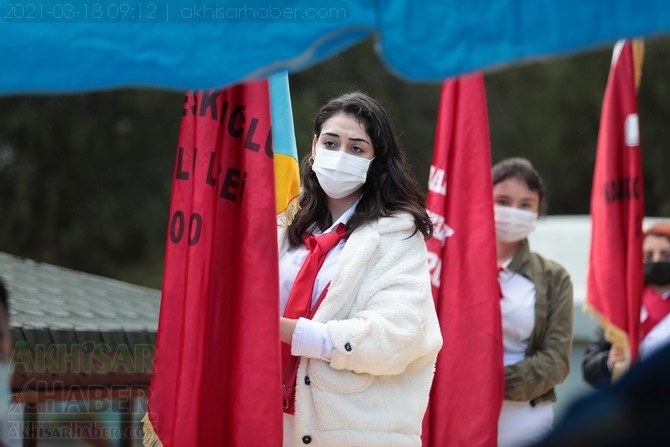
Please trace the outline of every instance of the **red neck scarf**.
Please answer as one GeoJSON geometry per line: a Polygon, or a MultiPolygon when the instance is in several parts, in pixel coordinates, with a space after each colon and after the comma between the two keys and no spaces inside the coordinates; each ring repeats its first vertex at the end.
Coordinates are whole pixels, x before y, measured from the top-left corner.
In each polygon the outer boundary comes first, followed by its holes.
{"type": "MultiPolygon", "coordinates": [[[[322,292],[314,306],[311,305],[314,286],[317,275],[322,266],[329,251],[336,246],[346,233],[345,225],[340,223],[335,230],[318,236],[308,235],[303,238],[309,253],[297,275],[289,296],[285,311],[284,317],[295,319],[302,317],[311,318],[326,294],[328,287],[322,292]]],[[[282,342],[282,387],[284,412],[294,415],[295,388],[299,358],[291,355],[291,346],[282,342]]]]}
{"type": "Polygon", "coordinates": [[[642,301],[647,311],[646,318],[642,321],[640,326],[641,330],[640,340],[643,340],[650,331],[666,316],[670,313],[670,298],[665,299],[650,286],[646,286],[644,290],[642,298],[642,301]]]}

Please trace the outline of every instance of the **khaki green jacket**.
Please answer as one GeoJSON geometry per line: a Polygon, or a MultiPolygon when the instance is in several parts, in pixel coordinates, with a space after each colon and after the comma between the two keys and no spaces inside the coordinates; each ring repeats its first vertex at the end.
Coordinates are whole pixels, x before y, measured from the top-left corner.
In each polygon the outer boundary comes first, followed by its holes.
{"type": "Polygon", "coordinates": [[[528,241],[524,241],[507,268],[512,271],[520,274],[532,281],[536,287],[535,325],[525,355],[525,359],[519,362],[505,367],[505,399],[515,401],[530,401],[533,406],[545,401],[556,402],[555,386],[563,382],[569,372],[569,362],[573,336],[573,289],[569,275],[561,266],[535,253],[530,252],[528,241]]]}

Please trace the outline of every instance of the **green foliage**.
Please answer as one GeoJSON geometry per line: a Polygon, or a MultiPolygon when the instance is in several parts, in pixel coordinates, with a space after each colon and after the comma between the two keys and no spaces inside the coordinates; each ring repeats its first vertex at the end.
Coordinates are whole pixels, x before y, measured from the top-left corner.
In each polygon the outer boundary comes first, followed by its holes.
{"type": "Polygon", "coordinates": [[[492,146],[492,157],[494,163],[508,157],[519,156],[527,158],[534,164],[545,180],[550,214],[588,214],[601,103],[607,79],[611,49],[605,52],[601,52],[528,64],[500,72],[487,75],[486,82],[490,121],[492,146]]]}
{"type": "Polygon", "coordinates": [[[119,91],[80,95],[16,97],[0,98],[3,119],[0,123],[0,202],[3,217],[0,221],[0,250],[10,253],[93,273],[122,278],[135,283],[160,287],[170,187],[183,98],[181,94],[150,91],[119,91]]]}
{"type": "MultiPolygon", "coordinates": [[[[0,97],[0,251],[153,287],[160,287],[170,191],[183,99],[182,93],[148,90],[123,90],[59,96],[0,97]]],[[[573,56],[526,62],[485,72],[493,162],[512,156],[528,157],[545,178],[550,214],[588,214],[601,104],[609,69],[611,46],[573,56]]],[[[292,101],[299,153],[302,157],[311,150],[313,116],[318,107],[330,98],[351,89],[363,90],[377,99],[388,109],[420,184],[427,185],[441,85],[410,83],[393,76],[376,55],[372,41],[366,41],[336,56],[290,77],[292,101]]],[[[670,215],[670,178],[667,174],[669,128],[665,121],[670,114],[670,86],[666,81],[670,72],[670,38],[648,40],[639,99],[647,215],[670,215]]]]}
{"type": "MultiPolygon", "coordinates": [[[[522,62],[485,73],[493,163],[514,156],[526,157],[534,164],[545,180],[550,214],[588,214],[601,107],[611,59],[612,47],[608,46],[590,52],[568,56],[522,62]]],[[[344,53],[309,69],[290,76],[294,108],[301,110],[296,116],[296,129],[301,155],[311,146],[311,121],[313,112],[328,98],[351,89],[361,89],[380,100],[395,119],[396,128],[421,183],[425,185],[432,155],[440,89],[439,84],[412,84],[395,77],[379,60],[374,51],[372,42],[367,41],[344,53]]],[[[670,68],[670,38],[656,38],[646,42],[643,76],[639,94],[639,108],[645,181],[647,215],[670,215],[670,177],[665,174],[668,159],[663,148],[670,140],[663,117],[670,116],[670,86],[666,81],[670,68]]]]}

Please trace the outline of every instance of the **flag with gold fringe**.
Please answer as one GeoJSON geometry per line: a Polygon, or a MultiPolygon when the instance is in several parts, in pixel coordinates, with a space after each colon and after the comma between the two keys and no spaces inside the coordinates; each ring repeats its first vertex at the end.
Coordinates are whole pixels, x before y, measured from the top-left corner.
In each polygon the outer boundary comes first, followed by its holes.
{"type": "MultiPolygon", "coordinates": [[[[642,222],[644,215],[644,197],[637,96],[642,60],[642,41],[621,41],[615,45],[602,108],[591,197],[592,233],[585,310],[596,315],[608,341],[624,348],[630,363],[636,359],[639,341],[640,310],[643,285],[642,235],[642,222]]],[[[612,374],[615,379],[620,373],[616,369],[612,374]]]]}
{"type": "Polygon", "coordinates": [[[167,238],[160,314],[148,412],[144,419],[145,446],[221,445],[230,446],[282,446],[282,427],[280,353],[278,314],[278,260],[276,237],[277,216],[298,193],[299,181],[287,74],[282,72],[269,80],[249,82],[220,90],[190,92],[186,95],[175,166],[167,238]],[[282,127],[281,138],[274,137],[274,129],[282,127]]]}

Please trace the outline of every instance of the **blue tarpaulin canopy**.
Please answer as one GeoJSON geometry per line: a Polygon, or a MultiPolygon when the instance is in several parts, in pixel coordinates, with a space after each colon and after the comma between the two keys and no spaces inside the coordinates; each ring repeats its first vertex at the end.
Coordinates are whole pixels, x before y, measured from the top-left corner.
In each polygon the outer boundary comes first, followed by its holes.
{"type": "Polygon", "coordinates": [[[373,35],[378,45],[378,54],[392,72],[410,81],[439,82],[448,77],[530,59],[578,52],[612,44],[619,38],[646,37],[670,33],[670,1],[660,0],[444,0],[437,2],[418,2],[407,0],[240,0],[211,2],[176,0],[0,0],[0,94],[33,93],[59,93],[127,87],[144,87],[181,90],[220,87],[282,70],[297,71],[323,60],[373,35]]]}

